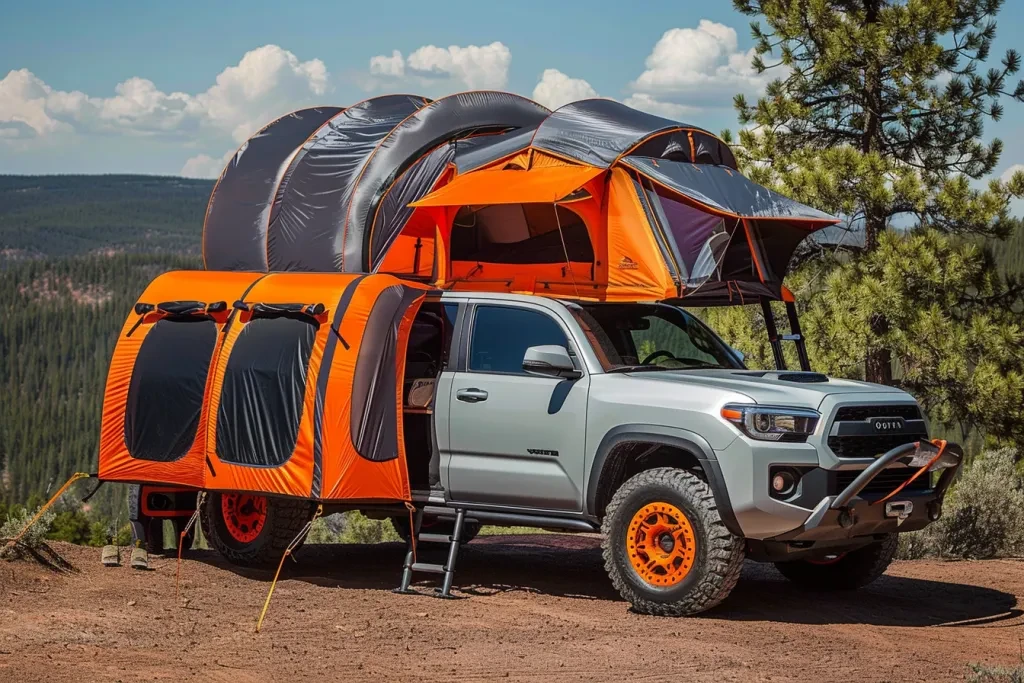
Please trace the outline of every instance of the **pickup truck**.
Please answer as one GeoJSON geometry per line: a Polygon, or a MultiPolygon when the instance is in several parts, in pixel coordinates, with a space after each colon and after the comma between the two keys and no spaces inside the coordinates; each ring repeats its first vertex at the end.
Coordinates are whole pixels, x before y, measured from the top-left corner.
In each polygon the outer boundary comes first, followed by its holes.
{"type": "MultiPolygon", "coordinates": [[[[809,371],[749,370],[739,354],[689,311],[667,303],[599,303],[497,293],[445,292],[431,295],[414,320],[405,363],[404,437],[413,501],[423,514],[424,530],[447,528],[453,547],[472,538],[481,523],[601,533],[606,570],[618,591],[638,612],[667,615],[695,614],[721,602],[736,584],[744,559],[774,563],[786,578],[815,589],[856,589],[883,574],[897,549],[897,533],[920,530],[940,516],[943,498],[962,456],[956,446],[929,442],[926,419],[913,396],[892,387],[829,377],[809,371]]],[[[227,504],[223,494],[209,494],[201,518],[207,539],[230,559],[243,564],[272,561],[312,514],[310,502],[257,496],[227,504]],[[224,534],[223,515],[263,515],[259,530],[242,543],[224,534]]],[[[406,514],[366,508],[368,516],[388,517],[406,538],[416,535],[406,514]]],[[[447,572],[454,571],[454,549],[447,572]]]]}

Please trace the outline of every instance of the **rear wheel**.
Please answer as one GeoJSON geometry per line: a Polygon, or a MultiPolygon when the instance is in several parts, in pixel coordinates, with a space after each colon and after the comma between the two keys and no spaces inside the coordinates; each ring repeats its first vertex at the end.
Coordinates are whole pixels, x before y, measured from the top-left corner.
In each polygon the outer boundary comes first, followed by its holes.
{"type": "Polygon", "coordinates": [[[889,534],[882,540],[850,552],[838,554],[815,560],[799,560],[775,563],[776,567],[781,574],[801,587],[820,591],[843,590],[854,590],[870,584],[884,574],[896,554],[898,547],[898,534],[889,534]]]}
{"type": "Polygon", "coordinates": [[[744,557],[743,542],[726,528],[716,508],[713,495],[708,485],[693,473],[673,468],[656,468],[636,475],[624,483],[614,495],[607,508],[602,528],[604,538],[602,544],[606,570],[619,593],[640,613],[669,616],[692,615],[714,607],[727,597],[738,580],[744,557]]]}
{"type": "Polygon", "coordinates": [[[231,562],[244,566],[256,566],[272,564],[279,561],[283,552],[310,519],[313,511],[313,504],[307,500],[276,498],[241,492],[207,493],[200,516],[204,534],[209,544],[231,562]]]}

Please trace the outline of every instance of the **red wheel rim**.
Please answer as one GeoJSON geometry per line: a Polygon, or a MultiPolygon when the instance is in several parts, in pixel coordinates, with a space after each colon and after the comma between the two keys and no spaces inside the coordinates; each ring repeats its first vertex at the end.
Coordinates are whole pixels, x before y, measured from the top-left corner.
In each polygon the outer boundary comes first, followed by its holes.
{"type": "Polygon", "coordinates": [[[227,532],[236,542],[247,543],[254,541],[259,535],[265,525],[267,510],[267,501],[265,497],[246,493],[226,493],[221,495],[221,503],[222,515],[227,532]]]}

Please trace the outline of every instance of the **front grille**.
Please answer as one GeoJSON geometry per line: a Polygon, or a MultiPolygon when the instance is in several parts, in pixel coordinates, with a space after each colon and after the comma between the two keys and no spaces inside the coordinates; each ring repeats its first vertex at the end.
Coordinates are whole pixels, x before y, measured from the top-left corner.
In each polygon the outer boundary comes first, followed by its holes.
{"type": "Polygon", "coordinates": [[[842,406],[838,409],[827,440],[827,445],[838,458],[875,458],[896,447],[928,437],[920,409],[916,404],[905,403],[889,405],[842,406]],[[869,424],[869,418],[902,418],[905,422],[904,428],[898,433],[876,433],[869,424]]]}
{"type": "MultiPolygon", "coordinates": [[[[918,468],[909,468],[899,467],[885,469],[872,480],[859,495],[869,494],[886,495],[905,482],[916,472],[918,468]]],[[[861,471],[854,471],[844,470],[836,473],[836,483],[834,493],[838,494],[853,482],[861,471]]],[[[922,491],[930,488],[930,475],[926,472],[909,484],[903,491],[922,491]]]]}
{"type": "Polygon", "coordinates": [[[915,434],[899,434],[864,436],[830,436],[827,442],[828,446],[838,458],[874,458],[898,446],[928,438],[924,432],[915,434]]]}
{"type": "Polygon", "coordinates": [[[834,419],[836,421],[862,421],[872,417],[900,417],[907,420],[916,420],[921,419],[920,409],[914,404],[898,404],[894,405],[856,406],[848,406],[840,407],[834,419]]]}

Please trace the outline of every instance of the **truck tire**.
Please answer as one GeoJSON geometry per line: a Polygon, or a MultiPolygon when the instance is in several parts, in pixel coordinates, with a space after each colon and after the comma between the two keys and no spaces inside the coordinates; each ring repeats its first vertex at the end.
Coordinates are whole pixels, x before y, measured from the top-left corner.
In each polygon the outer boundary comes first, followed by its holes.
{"type": "Polygon", "coordinates": [[[895,556],[898,548],[898,534],[886,534],[885,539],[842,555],[832,561],[818,561],[798,560],[774,563],[776,567],[782,575],[802,588],[818,591],[853,590],[866,586],[882,576],[895,556]]]}
{"type": "Polygon", "coordinates": [[[603,538],[602,545],[606,571],[620,594],[639,613],[666,616],[683,616],[696,614],[716,606],[726,598],[738,582],[744,559],[744,541],[730,532],[722,521],[709,486],[693,473],[676,468],[656,468],[639,473],[625,482],[616,492],[607,507],[602,526],[603,538]]]}
{"type": "MultiPolygon", "coordinates": [[[[200,517],[203,533],[208,543],[230,562],[243,566],[260,566],[276,564],[281,558],[284,551],[311,518],[314,506],[310,501],[262,496],[250,493],[230,492],[211,492],[206,495],[200,517]]],[[[302,546],[301,542],[293,551],[302,546]]]]}
{"type": "MultiPolygon", "coordinates": [[[[421,532],[449,535],[453,533],[454,522],[449,520],[442,520],[425,518],[421,525],[421,532]]],[[[405,517],[390,517],[392,525],[403,542],[409,543],[409,518],[405,517]]],[[[459,545],[465,545],[474,539],[483,526],[476,522],[464,522],[462,538],[459,545]]]]}

